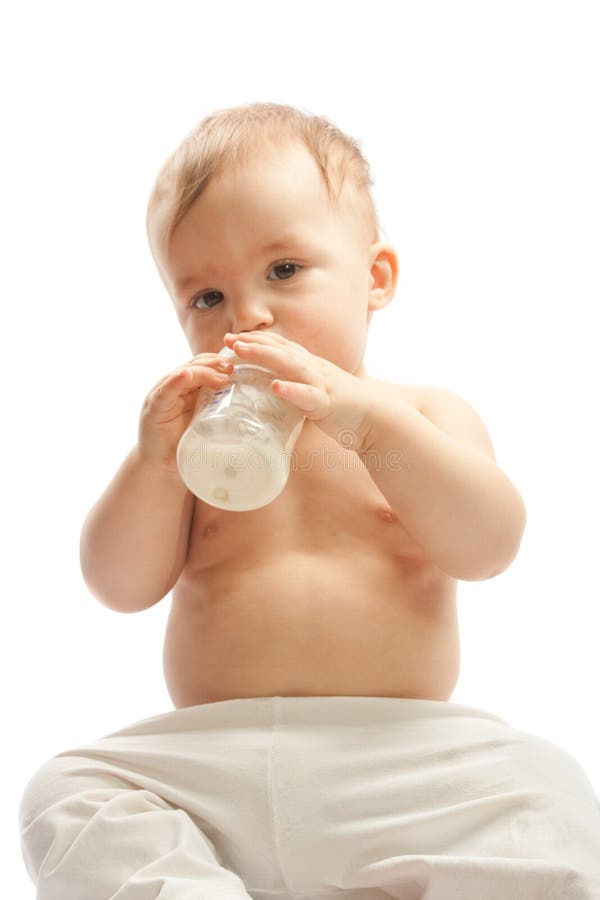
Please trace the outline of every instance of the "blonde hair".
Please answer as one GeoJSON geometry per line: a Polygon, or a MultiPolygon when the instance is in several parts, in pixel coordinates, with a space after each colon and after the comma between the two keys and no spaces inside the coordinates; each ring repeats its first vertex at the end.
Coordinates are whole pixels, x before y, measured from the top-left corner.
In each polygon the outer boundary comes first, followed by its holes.
{"type": "Polygon", "coordinates": [[[353,206],[367,241],[377,241],[380,229],[377,213],[370,189],[373,185],[368,162],[362,154],[358,142],[344,133],[324,117],[313,115],[291,106],[268,103],[252,103],[246,105],[219,110],[206,117],[188,134],[163,165],[155,181],[148,203],[146,223],[148,227],[152,209],[157,200],[167,199],[169,209],[165,240],[168,245],[177,226],[213,178],[239,166],[250,156],[259,152],[268,141],[277,146],[295,141],[302,141],[317,163],[331,204],[338,207],[346,179],[356,188],[356,201],[353,206]]]}

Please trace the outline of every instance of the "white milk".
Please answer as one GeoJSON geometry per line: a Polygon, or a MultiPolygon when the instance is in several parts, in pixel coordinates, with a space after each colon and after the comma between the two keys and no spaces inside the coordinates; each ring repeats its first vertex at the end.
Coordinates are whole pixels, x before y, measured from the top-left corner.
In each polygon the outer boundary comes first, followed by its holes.
{"type": "Polygon", "coordinates": [[[297,407],[274,396],[270,387],[275,374],[263,368],[243,362],[227,347],[219,353],[232,359],[234,369],[228,385],[218,390],[201,389],[197,407],[192,422],[180,440],[177,452],[177,463],[182,479],[190,491],[210,505],[232,511],[247,511],[267,505],[281,493],[289,477],[291,451],[303,427],[305,417],[297,407]]]}

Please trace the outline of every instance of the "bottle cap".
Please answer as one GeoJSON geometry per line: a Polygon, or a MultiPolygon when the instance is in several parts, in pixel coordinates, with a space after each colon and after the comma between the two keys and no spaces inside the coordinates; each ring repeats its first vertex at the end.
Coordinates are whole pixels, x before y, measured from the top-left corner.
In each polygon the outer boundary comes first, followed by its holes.
{"type": "Polygon", "coordinates": [[[234,351],[229,348],[225,346],[218,352],[218,356],[219,355],[226,357],[235,357],[236,355],[234,351]]]}

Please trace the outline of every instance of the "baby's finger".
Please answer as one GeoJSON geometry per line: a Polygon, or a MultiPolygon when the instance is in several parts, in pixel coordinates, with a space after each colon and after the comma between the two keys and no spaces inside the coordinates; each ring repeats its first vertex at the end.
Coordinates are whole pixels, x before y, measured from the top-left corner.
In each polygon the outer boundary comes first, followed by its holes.
{"type": "Polygon", "coordinates": [[[225,363],[212,367],[201,366],[189,364],[181,368],[181,374],[189,376],[189,382],[192,387],[196,387],[200,386],[208,381],[212,384],[215,380],[221,382],[226,382],[233,372],[233,366],[229,363],[225,363]]]}
{"type": "MultiPolygon", "coordinates": [[[[185,376],[182,376],[186,369],[195,364],[195,361],[201,357],[196,357],[161,378],[151,389],[150,393],[156,392],[159,388],[172,383],[176,377],[180,384],[184,383],[185,376]]],[[[203,359],[203,365],[212,372],[216,372],[218,368],[231,373],[233,366],[221,357],[215,356],[215,359],[203,359]]]]}
{"type": "Polygon", "coordinates": [[[228,373],[206,365],[198,366],[199,365],[186,364],[179,369],[174,371],[169,378],[169,385],[180,388],[183,386],[189,389],[208,384],[220,384],[225,383],[228,379],[228,373]]]}
{"type": "Polygon", "coordinates": [[[178,370],[173,371],[166,379],[152,394],[150,398],[151,405],[158,411],[164,411],[172,408],[179,396],[183,396],[200,387],[205,386],[216,389],[227,383],[228,377],[226,373],[220,373],[206,366],[199,367],[185,366],[178,370]]]}
{"type": "Polygon", "coordinates": [[[218,354],[210,354],[202,353],[193,357],[184,364],[187,365],[194,364],[211,365],[230,362],[227,358],[218,354]]]}

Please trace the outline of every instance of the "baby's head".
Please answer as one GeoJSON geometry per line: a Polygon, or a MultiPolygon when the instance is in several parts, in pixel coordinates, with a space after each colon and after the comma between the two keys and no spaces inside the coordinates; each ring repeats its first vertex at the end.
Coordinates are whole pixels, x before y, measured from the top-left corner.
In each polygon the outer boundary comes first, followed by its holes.
{"type": "Polygon", "coordinates": [[[220,111],[204,119],[165,162],[157,178],[148,203],[147,230],[152,253],[194,355],[221,349],[224,333],[257,330],[273,331],[359,376],[365,374],[362,361],[372,311],[384,307],[393,297],[398,273],[397,257],[392,246],[379,240],[379,223],[370,191],[369,167],[357,144],[324,118],[306,114],[293,107],[259,103],[220,111]]]}

